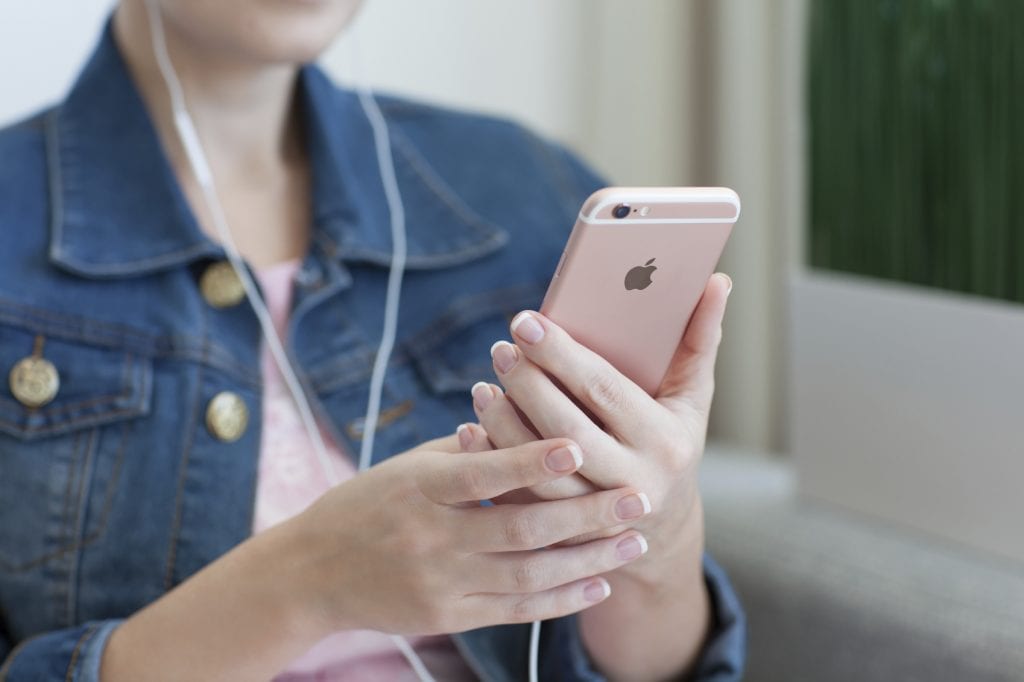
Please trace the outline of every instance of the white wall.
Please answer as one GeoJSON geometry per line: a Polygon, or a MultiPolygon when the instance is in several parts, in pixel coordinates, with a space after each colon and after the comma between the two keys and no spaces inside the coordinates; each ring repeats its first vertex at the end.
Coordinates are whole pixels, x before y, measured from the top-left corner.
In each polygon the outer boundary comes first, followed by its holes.
{"type": "Polygon", "coordinates": [[[721,266],[732,275],[735,283],[720,356],[719,384],[713,423],[715,431],[745,446],[783,449],[787,446],[785,368],[789,306],[787,284],[790,273],[801,263],[804,192],[803,50],[806,0],[779,0],[770,3],[745,0],[707,0],[710,41],[707,51],[708,90],[713,109],[707,119],[710,150],[706,150],[705,181],[732,186],[742,197],[743,212],[721,266]]]}
{"type": "Polygon", "coordinates": [[[45,0],[41,2],[19,2],[4,0],[0,5],[0,123],[22,117],[59,98],[71,83],[78,68],[93,46],[105,16],[112,4],[111,0],[45,0]]]}
{"type": "Polygon", "coordinates": [[[582,60],[580,52],[581,31],[577,25],[583,0],[520,0],[516,2],[482,2],[470,0],[367,0],[352,29],[323,57],[323,63],[341,78],[351,77],[351,35],[356,35],[363,75],[377,87],[445,104],[514,116],[550,135],[574,133],[580,114],[582,60]]]}
{"type": "MultiPolygon", "coordinates": [[[[641,11],[611,0],[525,0],[493,2],[470,0],[367,0],[355,24],[364,77],[379,88],[453,106],[486,111],[514,118],[585,153],[605,174],[656,183],[667,174],[676,174],[686,155],[666,152],[683,144],[683,128],[671,125],[682,109],[679,86],[659,87],[661,75],[685,73],[678,59],[662,59],[663,52],[679,52],[672,43],[682,3],[671,0],[650,0],[641,11]],[[643,64],[655,77],[635,78],[630,65],[643,64]]],[[[95,41],[113,0],[49,0],[38,3],[0,3],[0,87],[0,122],[20,117],[60,97],[95,41]]],[[[323,58],[324,65],[341,80],[352,78],[350,38],[347,34],[323,58]]]]}
{"type": "MultiPolygon", "coordinates": [[[[800,210],[799,171],[792,160],[799,156],[799,85],[797,69],[801,0],[754,4],[743,0],[489,0],[368,0],[356,24],[364,76],[377,87],[455,106],[488,111],[512,117],[574,147],[613,181],[622,184],[731,184],[741,191],[744,214],[724,259],[735,281],[720,369],[715,428],[718,437],[752,446],[777,448],[782,442],[783,280],[796,255],[792,243],[800,210]]],[[[60,97],[96,38],[112,0],[46,0],[42,2],[0,2],[0,122],[19,117],[60,97]]],[[[349,37],[344,37],[323,58],[326,66],[341,79],[351,75],[349,37]]]]}

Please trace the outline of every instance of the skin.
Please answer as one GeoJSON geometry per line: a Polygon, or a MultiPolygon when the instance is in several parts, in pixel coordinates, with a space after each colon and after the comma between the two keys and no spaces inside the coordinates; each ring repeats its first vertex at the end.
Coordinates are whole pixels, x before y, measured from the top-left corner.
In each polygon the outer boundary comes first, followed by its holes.
{"type": "MultiPolygon", "coordinates": [[[[562,405],[563,423],[546,423],[542,415],[558,397],[539,381],[535,404],[529,393],[527,366],[547,367],[555,353],[579,350],[547,320],[548,340],[530,347],[519,339],[520,368],[501,376],[525,421],[499,420],[495,411],[482,411],[480,426],[460,430],[466,449],[455,435],[424,444],[334,488],[299,515],[244,542],[124,622],[112,635],[102,657],[103,682],[145,679],[262,680],[272,676],[330,632],[358,627],[405,634],[456,632],[487,625],[553,618],[586,609],[581,622],[584,640],[599,665],[614,679],[659,679],[683,674],[706,636],[708,605],[699,567],[703,532],[694,474],[702,446],[724,298],[723,284],[714,277],[677,355],[667,393],[656,401],[636,396],[613,371],[583,353],[558,375],[570,392],[586,397],[585,385],[602,386],[626,401],[594,404],[613,435],[605,435],[562,405]],[[618,411],[637,428],[620,425],[609,411],[618,411]],[[481,508],[475,501],[491,497],[503,504],[481,508]],[[650,537],[651,553],[641,556],[642,537],[650,537]],[[643,491],[654,508],[649,514],[637,494],[643,491]],[[556,434],[540,438],[538,428],[556,434]]],[[[317,56],[350,21],[359,0],[160,0],[168,47],[209,160],[236,244],[244,257],[257,267],[301,256],[309,242],[309,170],[294,96],[298,64],[317,56]]],[[[172,127],[164,85],[155,67],[143,0],[122,0],[115,15],[115,35],[200,227],[215,239],[209,218],[172,127]]]]}
{"type": "MultiPolygon", "coordinates": [[[[323,51],[353,17],[360,3],[353,0],[159,0],[169,55],[184,89],[187,103],[212,169],[234,241],[248,261],[257,268],[304,255],[310,235],[310,179],[300,119],[294,105],[297,67],[323,51]]],[[[114,34],[156,127],[158,136],[202,230],[217,241],[210,217],[172,125],[168,95],[153,55],[144,0],[121,0],[115,15],[114,34]]]]}
{"type": "MultiPolygon", "coordinates": [[[[505,389],[482,383],[474,387],[474,405],[481,424],[459,427],[460,444],[465,452],[482,452],[494,447],[507,447],[556,434],[573,438],[583,449],[585,463],[575,475],[508,494],[503,500],[522,503],[526,499],[557,499],[598,489],[630,486],[647,494],[653,512],[628,527],[641,532],[651,550],[644,557],[607,575],[613,591],[609,599],[579,615],[583,640],[596,664],[612,679],[672,679],[691,667],[706,637],[709,620],[709,600],[702,574],[703,516],[696,474],[703,448],[714,385],[714,366],[721,335],[721,325],[732,282],[726,275],[712,276],[659,390],[653,398],[592,351],[573,340],[569,334],[541,314],[526,310],[513,319],[511,332],[516,343],[498,342],[492,350],[496,374],[505,389]]],[[[620,531],[624,526],[575,537],[576,543],[620,531]]]]}

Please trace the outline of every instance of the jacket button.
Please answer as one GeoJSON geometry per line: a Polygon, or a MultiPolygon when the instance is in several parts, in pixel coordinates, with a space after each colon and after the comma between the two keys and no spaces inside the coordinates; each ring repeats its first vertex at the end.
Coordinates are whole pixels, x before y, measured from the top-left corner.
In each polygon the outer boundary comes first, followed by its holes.
{"type": "Polygon", "coordinates": [[[245,298],[245,291],[240,279],[229,261],[219,261],[208,266],[200,277],[200,290],[207,303],[216,308],[225,308],[235,306],[245,298]]]}
{"type": "Polygon", "coordinates": [[[32,408],[40,407],[52,401],[58,392],[60,383],[58,371],[52,363],[44,358],[34,355],[23,358],[15,364],[9,375],[9,383],[11,392],[16,399],[25,406],[32,408]]]}
{"type": "Polygon", "coordinates": [[[211,434],[223,442],[231,442],[240,438],[245,431],[248,423],[248,409],[244,401],[236,393],[225,391],[217,394],[210,400],[206,412],[206,421],[207,427],[211,434]]]}

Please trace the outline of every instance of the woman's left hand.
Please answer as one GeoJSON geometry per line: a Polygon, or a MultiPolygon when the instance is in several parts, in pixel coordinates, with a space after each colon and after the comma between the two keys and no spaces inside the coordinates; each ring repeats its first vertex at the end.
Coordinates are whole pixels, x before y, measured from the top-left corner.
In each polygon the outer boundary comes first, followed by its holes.
{"type": "Polygon", "coordinates": [[[630,526],[639,530],[659,556],[670,562],[637,561],[618,570],[653,579],[671,569],[671,556],[693,556],[693,543],[704,541],[696,473],[703,450],[714,385],[714,370],[726,301],[732,285],[727,275],[712,275],[655,397],[649,395],[597,354],[580,344],[555,323],[536,312],[524,311],[515,317],[510,328],[516,345],[501,341],[492,348],[494,368],[504,390],[484,382],[473,387],[474,405],[480,424],[459,429],[461,448],[471,451],[510,447],[539,438],[568,437],[581,446],[584,460],[576,476],[518,493],[518,497],[495,502],[562,498],[600,489],[631,486],[644,494],[633,498],[635,522],[607,531],[613,535],[630,526]]]}

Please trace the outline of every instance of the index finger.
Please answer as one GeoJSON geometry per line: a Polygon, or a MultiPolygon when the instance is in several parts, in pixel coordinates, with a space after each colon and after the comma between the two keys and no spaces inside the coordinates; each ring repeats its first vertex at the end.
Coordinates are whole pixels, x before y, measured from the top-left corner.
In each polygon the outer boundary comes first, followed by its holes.
{"type": "Polygon", "coordinates": [[[513,447],[484,452],[471,452],[457,458],[445,457],[434,458],[434,462],[420,482],[421,492],[431,500],[444,504],[456,504],[494,498],[511,491],[544,483],[572,474],[582,463],[582,454],[578,445],[569,439],[558,438],[530,442],[513,447]]]}
{"type": "Polygon", "coordinates": [[[517,342],[517,346],[530,361],[554,378],[587,409],[599,419],[605,430],[624,442],[637,445],[635,435],[638,431],[651,430],[651,425],[638,423],[638,417],[645,414],[644,408],[654,407],[660,409],[651,396],[600,355],[577,341],[565,330],[548,318],[538,312],[522,311],[511,322],[511,331],[517,342]]]}

